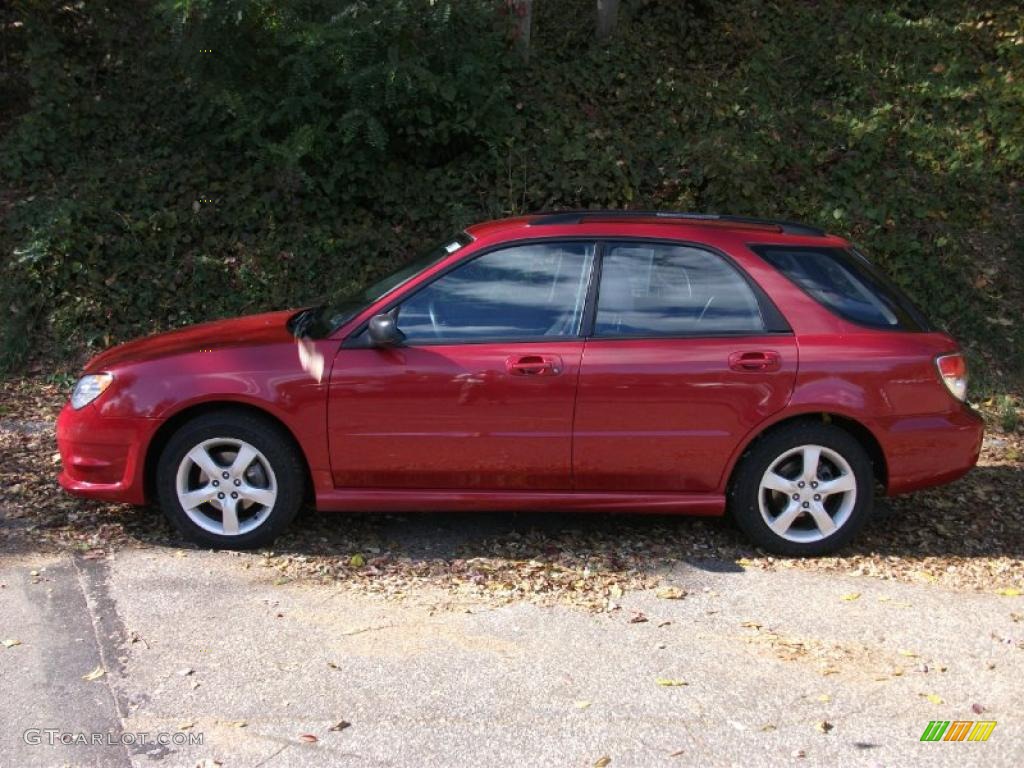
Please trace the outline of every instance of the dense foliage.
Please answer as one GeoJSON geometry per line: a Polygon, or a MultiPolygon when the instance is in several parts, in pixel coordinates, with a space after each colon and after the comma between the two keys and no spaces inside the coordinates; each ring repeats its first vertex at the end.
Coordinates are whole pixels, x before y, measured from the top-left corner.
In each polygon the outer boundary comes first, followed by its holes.
{"type": "Polygon", "coordinates": [[[5,274],[0,290],[0,355],[8,368],[35,358],[77,363],[86,352],[140,333],[220,316],[308,302],[385,270],[470,221],[535,209],[561,207],[651,207],[783,216],[818,223],[855,239],[941,323],[968,343],[976,368],[994,382],[1024,371],[1024,333],[1015,321],[1024,303],[1024,234],[1020,182],[1024,174],[1024,20],[1009,4],[924,0],[899,2],[656,0],[624,2],[618,34],[604,46],[593,41],[593,1],[536,2],[531,63],[523,67],[509,40],[503,1],[471,0],[167,0],[161,3],[18,0],[0,13],[3,77],[0,83],[0,259],[5,274]]]}

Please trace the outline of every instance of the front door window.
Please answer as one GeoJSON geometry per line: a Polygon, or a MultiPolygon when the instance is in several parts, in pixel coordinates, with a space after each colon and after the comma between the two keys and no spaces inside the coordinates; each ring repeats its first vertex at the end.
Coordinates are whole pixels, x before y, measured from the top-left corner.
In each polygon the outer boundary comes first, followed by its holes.
{"type": "Polygon", "coordinates": [[[424,287],[400,305],[398,325],[410,345],[508,340],[549,340],[576,336],[579,332],[586,295],[587,283],[595,248],[592,243],[569,242],[526,244],[490,252],[461,265],[424,287]]]}

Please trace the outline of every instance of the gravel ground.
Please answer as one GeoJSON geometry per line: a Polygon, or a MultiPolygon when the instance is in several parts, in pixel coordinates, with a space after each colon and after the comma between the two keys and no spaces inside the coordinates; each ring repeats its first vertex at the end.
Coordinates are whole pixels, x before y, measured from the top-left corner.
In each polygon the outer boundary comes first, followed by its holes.
{"type": "MultiPolygon", "coordinates": [[[[470,603],[562,603],[598,611],[614,609],[625,593],[658,586],[667,570],[681,562],[725,570],[759,569],[833,572],[1015,597],[1024,592],[1024,442],[1020,431],[1003,432],[992,414],[980,466],[964,479],[944,488],[878,502],[875,516],[854,545],[839,556],[797,560],[768,557],[753,549],[724,521],[670,517],[549,514],[302,515],[272,551],[225,555],[239,558],[274,582],[311,581],[363,593],[404,600],[428,599],[440,605],[461,606],[470,603]]],[[[32,379],[3,382],[0,392],[0,552],[76,552],[95,560],[127,548],[172,547],[187,549],[156,510],[77,500],[62,494],[54,481],[59,468],[52,424],[67,393],[64,386],[32,379]]]]}

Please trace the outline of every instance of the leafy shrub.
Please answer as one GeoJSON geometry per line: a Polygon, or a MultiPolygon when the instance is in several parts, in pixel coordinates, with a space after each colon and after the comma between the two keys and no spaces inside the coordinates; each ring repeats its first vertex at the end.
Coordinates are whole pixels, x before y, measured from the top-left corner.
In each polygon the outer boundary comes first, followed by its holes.
{"type": "Polygon", "coordinates": [[[940,323],[968,345],[974,382],[992,383],[1024,373],[1024,274],[1021,181],[1024,170],[1024,17],[1006,3],[981,6],[956,0],[902,0],[893,3],[634,0],[624,4],[618,34],[606,45],[594,44],[592,0],[536,2],[532,56],[526,67],[512,54],[491,0],[160,0],[157,5],[120,0],[72,4],[46,0],[19,0],[4,91],[21,114],[0,137],[0,365],[16,366],[33,357],[72,365],[100,347],[143,333],[224,315],[302,304],[379,272],[474,220],[552,207],[672,208],[804,219],[853,238],[940,323]]]}
{"type": "Polygon", "coordinates": [[[256,162],[269,161],[347,199],[360,197],[358,188],[372,179],[382,161],[437,166],[492,140],[509,117],[504,49],[499,18],[494,3],[477,0],[296,0],[284,4],[275,0],[172,0],[166,5],[175,31],[181,36],[183,62],[206,102],[199,115],[211,141],[236,146],[256,162]]]}

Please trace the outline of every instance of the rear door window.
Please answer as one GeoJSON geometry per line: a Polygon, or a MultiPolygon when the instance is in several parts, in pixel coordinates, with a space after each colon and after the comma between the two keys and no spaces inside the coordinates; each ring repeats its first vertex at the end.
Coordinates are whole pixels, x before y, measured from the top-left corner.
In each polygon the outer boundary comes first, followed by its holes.
{"type": "Polygon", "coordinates": [[[816,300],[837,315],[861,325],[877,328],[918,331],[931,329],[927,320],[908,297],[879,270],[872,265],[858,253],[837,248],[770,246],[752,246],[753,250],[816,300]]]}
{"type": "Polygon", "coordinates": [[[596,337],[664,337],[764,333],[766,328],[754,290],[733,267],[717,254],[696,247],[661,243],[611,243],[603,257],[594,331],[596,337]]]}

